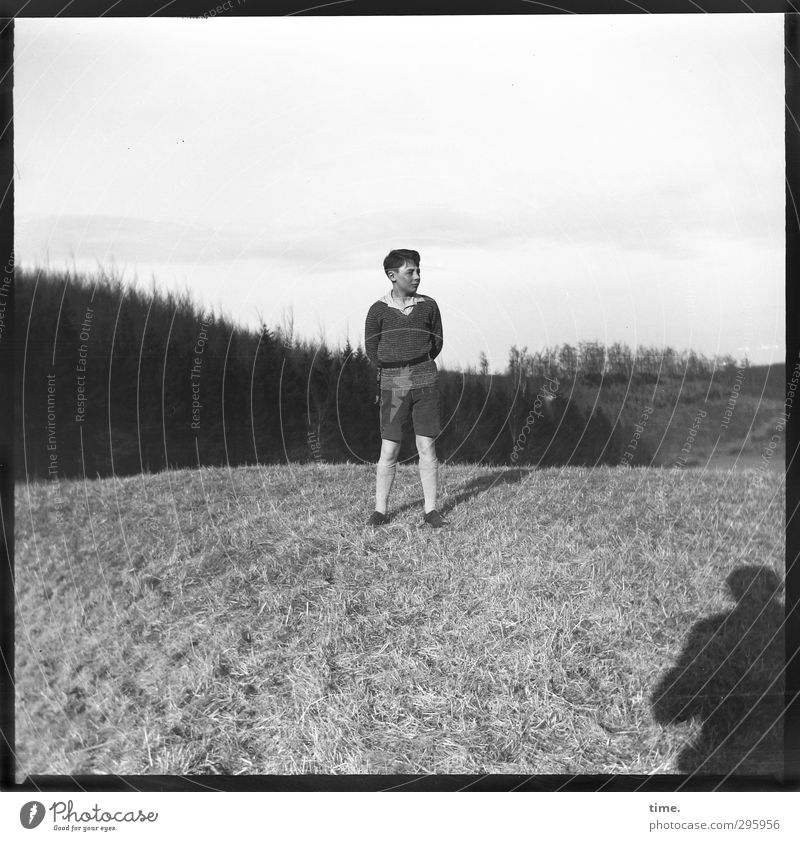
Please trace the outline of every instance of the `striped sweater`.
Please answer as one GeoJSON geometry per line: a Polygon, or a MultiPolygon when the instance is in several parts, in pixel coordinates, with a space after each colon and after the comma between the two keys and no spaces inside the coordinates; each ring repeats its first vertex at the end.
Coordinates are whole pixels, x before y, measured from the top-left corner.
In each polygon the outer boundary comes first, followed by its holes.
{"type": "Polygon", "coordinates": [[[436,381],[436,366],[433,360],[441,351],[443,344],[441,315],[434,299],[420,295],[421,301],[414,306],[407,315],[400,310],[390,306],[383,300],[376,301],[369,309],[365,324],[365,351],[371,363],[381,369],[381,387],[391,388],[432,386],[436,381]],[[386,362],[402,362],[424,356],[428,352],[431,360],[410,366],[391,368],[384,366],[386,362]]]}

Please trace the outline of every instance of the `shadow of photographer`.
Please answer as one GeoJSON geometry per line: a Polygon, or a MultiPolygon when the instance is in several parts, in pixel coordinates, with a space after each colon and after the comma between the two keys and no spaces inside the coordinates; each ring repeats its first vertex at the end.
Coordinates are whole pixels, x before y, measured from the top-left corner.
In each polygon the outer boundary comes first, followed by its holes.
{"type": "Polygon", "coordinates": [[[655,720],[665,726],[695,719],[702,722],[702,729],[694,741],[685,745],[678,756],[678,770],[686,774],[783,774],[784,646],[784,605],[778,598],[783,585],[773,570],[765,566],[747,565],[733,570],[725,581],[736,602],[731,610],[702,619],[693,625],[677,664],[663,675],[650,699],[655,720]]]}

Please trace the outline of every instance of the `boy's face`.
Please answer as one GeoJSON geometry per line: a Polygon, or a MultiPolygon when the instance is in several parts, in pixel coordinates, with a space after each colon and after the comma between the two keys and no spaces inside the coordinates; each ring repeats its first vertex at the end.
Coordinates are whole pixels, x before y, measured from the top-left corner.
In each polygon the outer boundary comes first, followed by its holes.
{"type": "Polygon", "coordinates": [[[394,270],[390,270],[389,277],[393,282],[394,288],[394,293],[399,296],[409,297],[415,294],[420,282],[420,272],[419,265],[411,262],[405,262],[401,268],[394,270]]]}

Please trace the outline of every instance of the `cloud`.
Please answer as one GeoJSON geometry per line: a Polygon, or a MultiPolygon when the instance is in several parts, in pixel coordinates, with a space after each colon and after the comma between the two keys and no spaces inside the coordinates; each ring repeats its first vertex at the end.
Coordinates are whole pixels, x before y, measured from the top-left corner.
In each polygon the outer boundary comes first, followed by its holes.
{"type": "Polygon", "coordinates": [[[69,214],[60,216],[38,215],[20,219],[17,228],[17,248],[22,255],[50,255],[56,259],[70,255],[82,260],[97,260],[104,264],[111,259],[124,262],[189,262],[197,260],[212,262],[234,259],[241,246],[227,234],[216,229],[164,221],[108,215],[69,214]]]}
{"type": "Polygon", "coordinates": [[[279,260],[305,264],[335,262],[331,270],[339,270],[353,258],[378,252],[382,255],[393,247],[412,247],[421,241],[487,246],[513,235],[503,229],[501,221],[481,218],[477,215],[440,208],[429,208],[421,210],[379,211],[341,217],[323,226],[284,226],[281,238],[253,231],[232,231],[228,229],[111,215],[38,215],[17,219],[17,248],[23,258],[38,259],[47,254],[54,260],[73,256],[81,260],[96,260],[103,264],[109,261],[143,263],[213,263],[240,260],[279,260]]]}
{"type": "MultiPolygon", "coordinates": [[[[687,183],[604,191],[596,185],[582,185],[554,199],[532,197],[524,204],[516,190],[505,205],[498,197],[461,209],[444,203],[339,212],[322,209],[315,218],[293,218],[289,210],[272,224],[269,219],[248,230],[111,215],[34,215],[17,219],[17,247],[22,259],[80,259],[106,263],[215,264],[247,260],[277,262],[318,272],[352,270],[381,258],[390,248],[403,247],[422,249],[426,246],[510,250],[538,243],[569,249],[592,245],[683,260],[701,255],[708,241],[746,241],[752,244],[774,245],[782,234],[782,196],[738,194],[730,185],[709,177],[687,183]]],[[[554,196],[553,189],[540,195],[554,196]]]]}

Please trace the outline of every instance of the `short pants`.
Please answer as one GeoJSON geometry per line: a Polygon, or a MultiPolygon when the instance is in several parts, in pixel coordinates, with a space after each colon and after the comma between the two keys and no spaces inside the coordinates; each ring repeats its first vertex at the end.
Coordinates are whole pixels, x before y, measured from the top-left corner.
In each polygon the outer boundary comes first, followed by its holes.
{"type": "Polygon", "coordinates": [[[380,416],[381,438],[397,442],[402,440],[403,431],[411,414],[415,434],[433,438],[441,433],[440,414],[440,398],[438,386],[426,386],[426,387],[406,389],[381,389],[380,416]]]}

